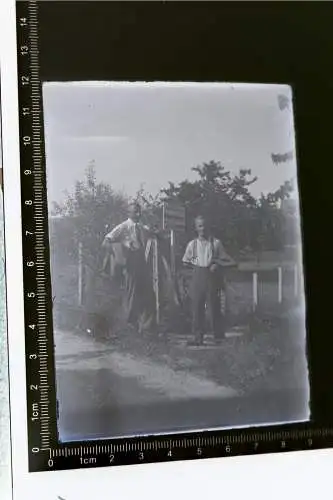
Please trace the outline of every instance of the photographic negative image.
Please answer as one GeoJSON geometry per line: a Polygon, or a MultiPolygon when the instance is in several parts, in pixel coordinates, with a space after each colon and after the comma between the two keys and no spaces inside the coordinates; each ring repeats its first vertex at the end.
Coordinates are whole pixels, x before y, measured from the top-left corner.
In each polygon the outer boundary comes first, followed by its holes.
{"type": "Polygon", "coordinates": [[[201,430],[259,426],[309,421],[309,385],[306,352],[305,306],[302,259],[301,218],[299,208],[295,138],[291,88],[285,85],[206,83],[49,82],[43,84],[43,99],[56,381],[59,438],[61,442],[201,430]]]}

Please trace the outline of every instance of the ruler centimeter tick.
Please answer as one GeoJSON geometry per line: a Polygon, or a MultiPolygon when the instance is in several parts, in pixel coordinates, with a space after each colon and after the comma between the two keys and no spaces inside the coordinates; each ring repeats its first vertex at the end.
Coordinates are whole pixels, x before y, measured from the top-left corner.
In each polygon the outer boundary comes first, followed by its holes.
{"type": "Polygon", "coordinates": [[[286,426],[285,430],[252,429],[228,431],[212,431],[165,436],[156,436],[61,444],[57,437],[57,405],[55,389],[54,362],[52,327],[52,303],[49,266],[47,199],[44,157],[44,137],[38,37],[38,2],[31,0],[17,3],[18,81],[19,85],[21,183],[22,228],[23,246],[26,359],[29,471],[58,470],[91,467],[99,467],[143,463],[279,452],[333,447],[333,429],[324,429],[306,424],[286,426]]]}

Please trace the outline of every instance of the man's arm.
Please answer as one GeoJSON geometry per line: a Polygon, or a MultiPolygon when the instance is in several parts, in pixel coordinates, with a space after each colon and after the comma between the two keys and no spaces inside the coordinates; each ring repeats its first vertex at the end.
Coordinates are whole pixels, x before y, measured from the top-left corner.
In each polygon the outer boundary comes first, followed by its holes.
{"type": "Polygon", "coordinates": [[[187,246],[183,257],[182,260],[185,265],[193,265],[193,242],[189,242],[187,246]]]}
{"type": "Polygon", "coordinates": [[[237,264],[236,263],[233,258],[228,255],[223,246],[221,241],[217,239],[216,248],[216,256],[214,260],[214,263],[221,266],[234,266],[237,264]]]}
{"type": "Polygon", "coordinates": [[[110,245],[114,243],[121,243],[124,235],[125,223],[123,222],[117,226],[110,232],[105,236],[102,246],[104,248],[110,248],[110,245]]]}

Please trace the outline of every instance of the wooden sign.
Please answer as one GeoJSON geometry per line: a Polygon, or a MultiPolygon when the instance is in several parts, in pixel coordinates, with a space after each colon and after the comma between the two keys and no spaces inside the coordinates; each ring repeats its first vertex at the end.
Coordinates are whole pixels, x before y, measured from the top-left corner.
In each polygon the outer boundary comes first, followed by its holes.
{"type": "Polygon", "coordinates": [[[168,230],[173,230],[183,232],[185,231],[186,224],[186,220],[185,207],[178,202],[173,201],[171,202],[165,202],[163,205],[163,229],[168,230]]]}

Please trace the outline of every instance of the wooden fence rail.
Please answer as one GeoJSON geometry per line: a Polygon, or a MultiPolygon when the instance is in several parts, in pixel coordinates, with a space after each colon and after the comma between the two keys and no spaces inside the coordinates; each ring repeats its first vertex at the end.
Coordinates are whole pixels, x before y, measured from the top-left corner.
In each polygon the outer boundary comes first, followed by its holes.
{"type": "MultiPolygon", "coordinates": [[[[235,273],[249,276],[246,281],[250,279],[251,285],[251,308],[254,313],[256,311],[261,300],[265,283],[265,273],[269,270],[265,268],[261,270],[259,266],[253,270],[249,267],[245,269],[241,266],[233,272],[235,273]]],[[[156,301],[156,309],[157,321],[160,322],[160,305],[161,303],[160,290],[161,281],[159,259],[160,261],[158,241],[154,239],[148,241],[146,252],[146,260],[152,255],[152,273],[153,285],[156,301]]],[[[79,243],[78,250],[78,288],[77,301],[79,306],[83,306],[85,299],[85,269],[82,243],[79,243]]],[[[276,293],[274,292],[275,299],[277,304],[281,304],[285,301],[284,292],[284,271],[287,269],[280,265],[268,269],[275,274],[273,279],[276,284],[276,293]]],[[[287,267],[288,271],[292,273],[291,285],[292,287],[292,296],[295,300],[299,297],[301,289],[300,283],[301,283],[300,267],[296,264],[287,267]]],[[[170,267],[171,275],[175,278],[176,268],[173,252],[171,252],[171,258],[170,267]]],[[[221,302],[221,307],[227,308],[226,297],[221,302]]],[[[174,245],[174,239],[171,237],[171,249],[174,245]]],[[[112,266],[109,266],[111,272],[112,266]]]]}

